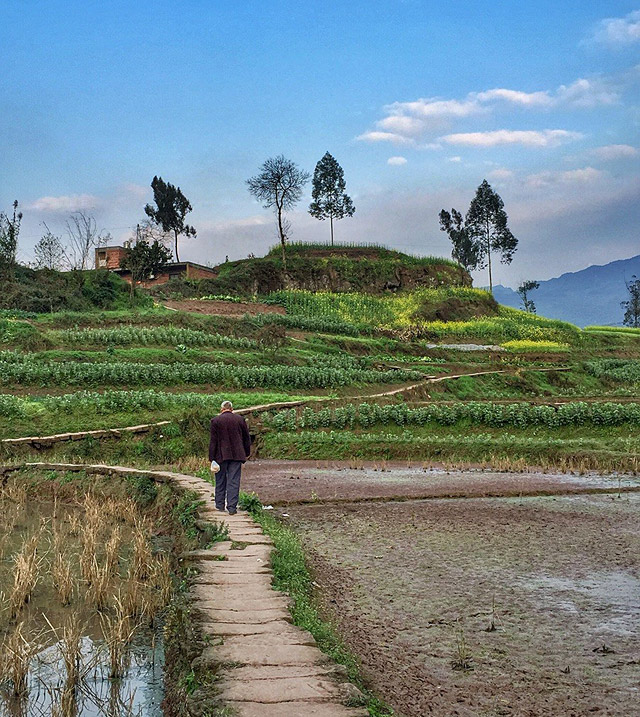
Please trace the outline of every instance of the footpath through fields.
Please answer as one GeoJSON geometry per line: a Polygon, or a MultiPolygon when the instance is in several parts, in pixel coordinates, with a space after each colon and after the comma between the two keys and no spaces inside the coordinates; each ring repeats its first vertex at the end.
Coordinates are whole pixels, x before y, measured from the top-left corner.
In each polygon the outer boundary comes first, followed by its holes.
{"type": "MultiPolygon", "coordinates": [[[[219,698],[222,704],[231,708],[237,717],[367,717],[367,709],[345,706],[362,702],[362,696],[357,688],[346,680],[346,671],[321,652],[311,634],[291,624],[288,596],[271,588],[272,574],[270,563],[273,544],[247,512],[241,511],[232,516],[215,509],[213,499],[214,486],[194,476],[164,471],[148,471],[116,466],[48,463],[28,463],[28,467],[58,470],[83,470],[105,474],[146,475],[160,482],[170,482],[185,490],[196,492],[206,503],[198,512],[203,521],[223,523],[228,527],[228,540],[217,543],[210,549],[194,551],[187,555],[199,572],[192,587],[193,605],[197,612],[197,621],[210,644],[197,659],[202,667],[210,667],[219,678],[219,698]]],[[[7,466],[4,471],[16,468],[7,466]]]]}

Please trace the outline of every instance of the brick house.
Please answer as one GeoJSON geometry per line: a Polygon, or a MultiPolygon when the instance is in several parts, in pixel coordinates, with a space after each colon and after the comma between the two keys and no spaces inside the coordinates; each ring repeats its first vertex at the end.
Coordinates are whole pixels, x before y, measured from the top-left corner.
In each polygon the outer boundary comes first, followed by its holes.
{"type": "MultiPolygon", "coordinates": [[[[179,277],[193,280],[217,277],[217,273],[214,269],[192,262],[173,262],[165,265],[161,273],[151,279],[138,283],[144,287],[149,287],[167,283],[170,279],[179,277]]],[[[118,274],[127,282],[131,282],[131,272],[121,268],[120,263],[127,249],[123,246],[98,247],[95,251],[95,268],[108,270],[118,274]]]]}

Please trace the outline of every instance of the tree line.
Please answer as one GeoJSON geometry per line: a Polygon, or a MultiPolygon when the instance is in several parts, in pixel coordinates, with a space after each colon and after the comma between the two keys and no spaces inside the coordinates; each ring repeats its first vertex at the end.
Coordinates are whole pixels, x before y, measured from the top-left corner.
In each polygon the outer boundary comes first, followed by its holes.
{"type": "MultiPolygon", "coordinates": [[[[308,208],[309,214],[320,221],[329,220],[331,246],[334,246],[334,222],[355,215],[355,205],[347,193],[344,171],[336,159],[327,151],[317,163],[312,176],[283,154],[268,158],[260,167],[258,173],[246,180],[248,192],[266,208],[274,211],[283,264],[286,272],[286,244],[291,235],[291,225],[287,215],[300,201],[305,185],[312,179],[311,203],[308,208]]],[[[465,215],[455,208],[439,211],[439,225],[451,241],[453,258],[469,271],[488,269],[489,290],[493,292],[493,263],[497,256],[502,264],[510,264],[518,247],[518,240],[510,230],[503,200],[485,179],[478,187],[465,215]]],[[[126,251],[120,266],[130,271],[133,285],[158,273],[174,257],[179,262],[179,237],[197,237],[196,229],[185,221],[193,206],[179,187],[155,175],[152,181],[153,203],[144,206],[145,217],[125,245],[126,251]]],[[[72,214],[66,223],[66,240],[52,233],[48,227],[34,249],[35,268],[62,269],[88,269],[93,263],[93,250],[107,244],[111,236],[98,228],[95,219],[83,210],[72,214]]],[[[0,277],[9,275],[15,263],[22,214],[15,200],[10,213],[0,212],[0,277]]],[[[622,303],[625,325],[640,326],[640,279],[627,282],[628,300],[622,303]]],[[[540,286],[536,280],[525,280],[517,287],[524,311],[535,313],[536,308],[530,294],[540,286]]]]}

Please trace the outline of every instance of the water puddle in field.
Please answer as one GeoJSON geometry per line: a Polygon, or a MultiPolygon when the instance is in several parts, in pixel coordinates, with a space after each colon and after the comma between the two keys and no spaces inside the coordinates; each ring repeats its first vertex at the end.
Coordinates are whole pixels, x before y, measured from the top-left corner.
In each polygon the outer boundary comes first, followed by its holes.
{"type": "Polygon", "coordinates": [[[640,579],[629,573],[621,571],[595,573],[587,578],[577,579],[544,575],[520,579],[517,583],[532,593],[543,609],[582,615],[591,626],[591,630],[603,637],[640,635],[640,579]]]}

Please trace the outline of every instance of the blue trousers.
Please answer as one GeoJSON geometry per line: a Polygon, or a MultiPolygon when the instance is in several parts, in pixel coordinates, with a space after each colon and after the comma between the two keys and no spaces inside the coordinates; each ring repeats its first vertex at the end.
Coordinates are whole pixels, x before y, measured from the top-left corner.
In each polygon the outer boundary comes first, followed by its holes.
{"type": "Polygon", "coordinates": [[[224,510],[226,500],[226,509],[231,512],[236,512],[239,496],[242,461],[222,461],[220,465],[220,469],[215,478],[215,504],[217,509],[224,510]]]}

